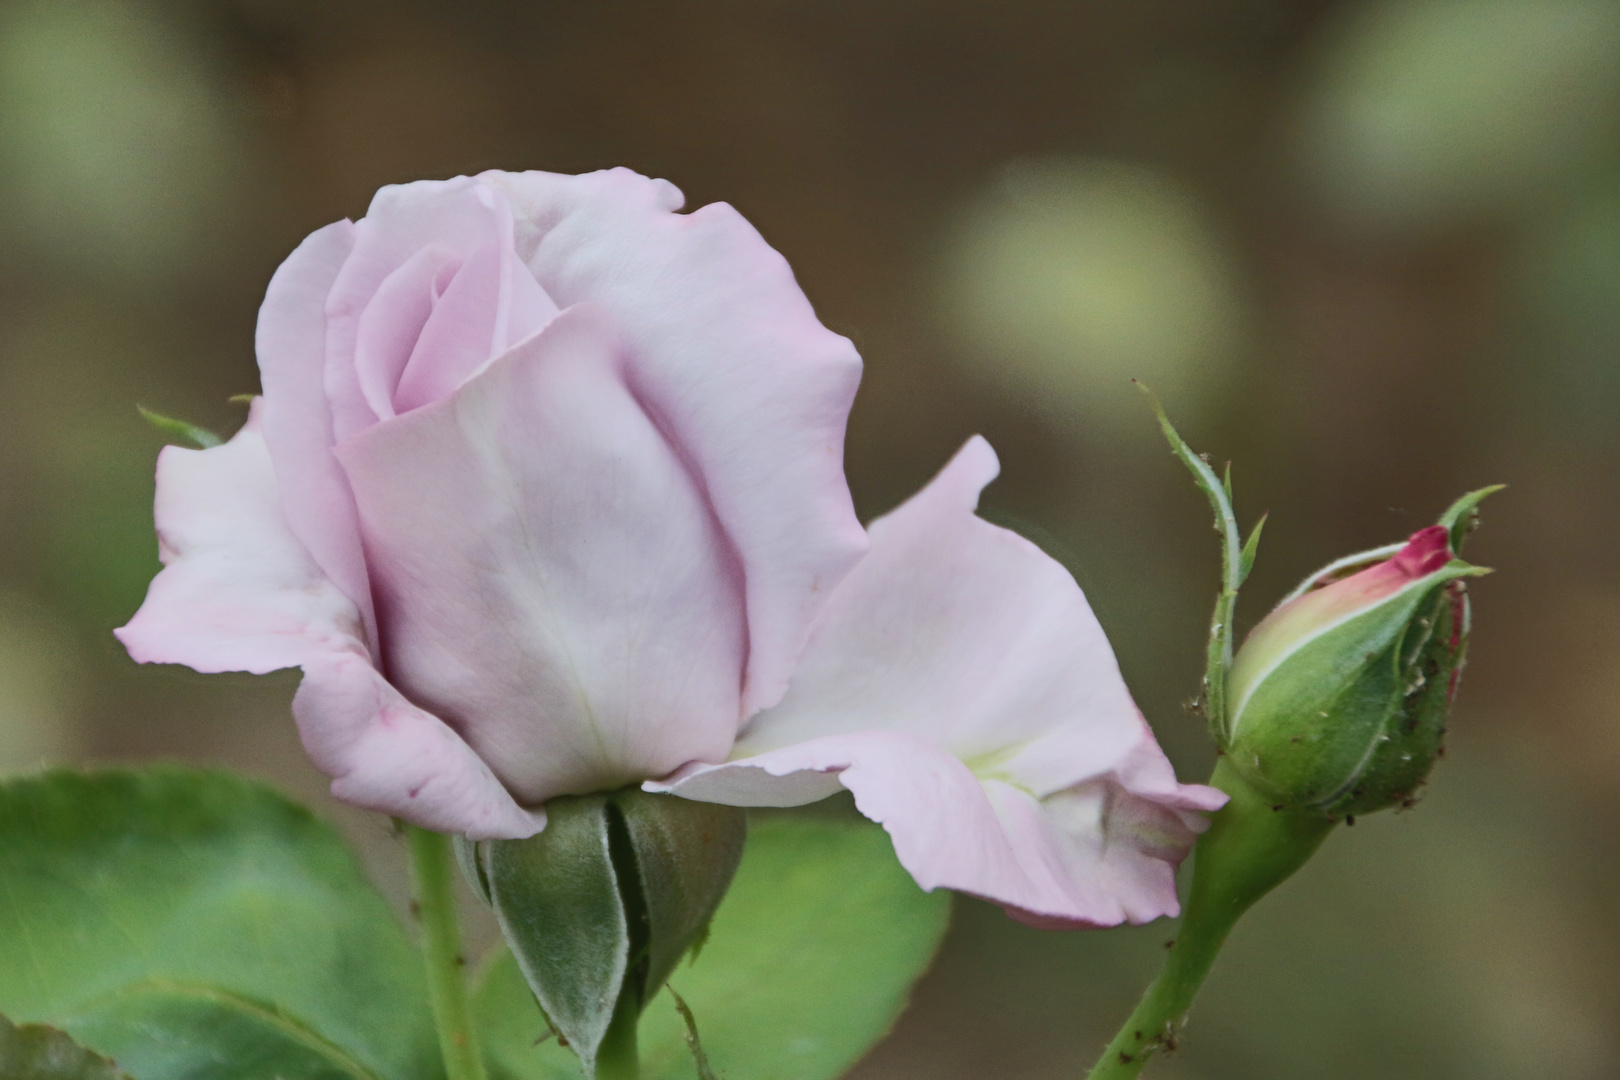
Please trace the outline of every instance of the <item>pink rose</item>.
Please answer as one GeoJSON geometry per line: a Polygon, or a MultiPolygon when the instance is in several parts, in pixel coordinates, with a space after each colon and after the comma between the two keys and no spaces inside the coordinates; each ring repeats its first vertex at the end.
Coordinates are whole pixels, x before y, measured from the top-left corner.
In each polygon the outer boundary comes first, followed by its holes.
{"type": "Polygon", "coordinates": [[[639,783],[689,798],[744,805],[798,805],[848,787],[864,813],[887,826],[901,860],[924,887],[946,886],[989,897],[1040,924],[1109,924],[1175,912],[1173,869],[1222,795],[1177,781],[1132,702],[1104,636],[1072,578],[1031,544],[974,516],[978,492],[998,471],[989,444],[974,438],[923,492],[866,531],[856,521],[842,472],[843,429],[861,369],[854,347],[819,323],[784,261],[726,204],[682,215],[675,187],[616,169],[582,176],[508,172],[383,188],[359,223],[340,222],[312,234],[274,275],[259,319],[258,352],[265,393],[231,442],[205,452],[168,447],[159,458],[156,515],[165,567],[120,638],[140,662],[181,662],[202,671],[304,669],[294,708],[304,744],[340,799],[473,839],[529,836],[543,827],[546,799],[639,783]]]}

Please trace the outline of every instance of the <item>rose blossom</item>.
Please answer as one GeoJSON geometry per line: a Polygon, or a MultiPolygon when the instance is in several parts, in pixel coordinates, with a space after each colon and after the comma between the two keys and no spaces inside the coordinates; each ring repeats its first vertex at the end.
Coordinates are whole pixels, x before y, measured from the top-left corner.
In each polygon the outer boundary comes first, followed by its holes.
{"type": "Polygon", "coordinates": [[[340,799],[472,839],[527,837],[543,827],[545,800],[646,781],[650,790],[736,805],[797,805],[849,788],[862,812],[887,827],[902,862],[924,888],[945,886],[992,898],[1027,920],[1058,926],[1145,920],[1176,911],[1173,870],[1223,795],[1178,782],[1129,696],[1103,632],[1070,575],[1027,541],[974,516],[978,493],[999,468],[988,444],[975,437],[917,497],[863,531],[841,472],[844,426],[861,367],[852,344],[820,325],[783,259],[728,205],[679,214],[683,196],[670,184],[615,170],[579,176],[498,173],[382,188],[364,219],[319,229],[276,271],[260,314],[257,347],[264,392],[231,442],[204,452],[170,447],[159,456],[156,516],[165,568],[120,638],[139,662],[180,662],[202,671],[304,669],[293,708],[305,746],[340,799]]]}

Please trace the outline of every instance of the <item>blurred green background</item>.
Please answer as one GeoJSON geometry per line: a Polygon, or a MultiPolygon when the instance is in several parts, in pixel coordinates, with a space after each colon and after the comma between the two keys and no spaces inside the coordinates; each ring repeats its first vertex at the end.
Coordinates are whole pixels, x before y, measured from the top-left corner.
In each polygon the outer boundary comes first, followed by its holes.
{"type": "MultiPolygon", "coordinates": [[[[848,473],[864,516],[911,493],[971,433],[988,435],[1006,466],[985,505],[1070,564],[1113,638],[1132,688],[1187,780],[1205,776],[1212,754],[1183,701],[1193,693],[1217,559],[1206,507],[1164,448],[1129,377],[1154,384],[1194,445],[1235,461],[1240,514],[1273,513],[1241,617],[1249,625],[1302,574],[1339,554],[1405,537],[1464,489],[1504,481],[1469,555],[1502,571],[1476,588],[1476,640],[1446,759],[1416,811],[1363,819],[1239,927],[1163,1080],[1599,1078],[1620,1070],[1620,564],[1611,554],[1620,505],[1620,4],[1595,0],[690,0],[686,3],[318,0],[0,0],[0,768],[164,757],[224,763],[270,779],[337,816],[398,895],[399,856],[381,822],[331,804],[286,715],[295,677],[204,676],[130,663],[108,633],[134,612],[157,562],[149,509],[158,434],[138,420],[136,402],[228,431],[242,414],[226,397],[258,387],[251,348],[255,310],[271,270],[307,231],[363,210],[379,184],[501,167],[581,171],[620,163],[677,182],[693,204],[730,200],[788,257],[825,322],[858,342],[868,371],[851,423],[848,473]]],[[[946,950],[896,1031],[855,1073],[861,1079],[1079,1076],[1149,977],[1173,925],[1055,936],[1019,927],[988,906],[961,899],[946,950]]]]}

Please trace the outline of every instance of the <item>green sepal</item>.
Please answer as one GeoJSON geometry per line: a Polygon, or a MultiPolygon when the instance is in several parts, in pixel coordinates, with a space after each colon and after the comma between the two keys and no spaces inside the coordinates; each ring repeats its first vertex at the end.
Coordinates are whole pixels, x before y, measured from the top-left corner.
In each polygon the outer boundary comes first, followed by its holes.
{"type": "Polygon", "coordinates": [[[452,837],[452,850],[456,863],[469,887],[488,905],[492,904],[489,881],[486,870],[484,852],[479,842],[469,840],[463,835],[458,834],[452,837]]]}
{"type": "Polygon", "coordinates": [[[130,1080],[112,1061],[82,1047],[64,1032],[45,1025],[35,1024],[15,1025],[4,1016],[0,1016],[0,1078],[7,1080],[130,1080]]]}
{"type": "Polygon", "coordinates": [[[146,421],[169,437],[193,443],[198,448],[207,449],[221,445],[223,440],[212,431],[191,423],[159,414],[138,404],[137,409],[146,421]]]}
{"type": "Polygon", "coordinates": [[[482,841],[462,867],[473,866],[473,886],[486,892],[506,940],[548,1021],[578,1056],[588,1076],[594,1074],[606,1040],[633,1040],[635,1019],[708,925],[739,864],[746,834],[746,816],[740,809],[651,794],[630,787],[612,794],[557,798],[547,803],[547,827],[531,839],[482,841]]]}
{"type": "Polygon", "coordinates": [[[1480,503],[1492,494],[1504,489],[1506,485],[1499,484],[1489,486],[1467,493],[1454,502],[1441,516],[1437,523],[1450,529],[1450,543],[1453,551],[1460,553],[1465,540],[1478,524],[1480,503]]]}
{"type": "Polygon", "coordinates": [[[480,861],[500,928],[548,1020],[580,1058],[588,1075],[594,1074],[595,1058],[623,986],[630,953],[629,926],[611,855],[605,795],[552,799],[544,832],[526,840],[487,841],[479,845],[480,861]]]}
{"type": "Polygon", "coordinates": [[[738,808],[631,790],[615,796],[611,806],[621,814],[635,860],[636,880],[633,884],[638,888],[648,925],[645,965],[635,981],[641,1008],[661,988],[690,949],[701,944],[741,860],[746,836],[746,812],[738,808]]]}
{"type": "MultiPolygon", "coordinates": [[[[713,936],[696,965],[682,965],[671,980],[701,1023],[703,1049],[717,1075],[738,1080],[833,1080],[846,1074],[891,1028],[904,1009],[913,984],[928,966],[947,927],[953,895],[944,889],[925,894],[897,861],[885,831],[857,816],[820,807],[810,811],[753,811],[743,864],[713,921],[713,936]]],[[[481,963],[474,1004],[492,1076],[512,1080],[580,1080],[579,1060],[545,1035],[549,1029],[513,956],[503,944],[481,963]]],[[[642,1080],[694,1080],[694,1067],[683,1020],[667,1001],[654,1000],[644,1012],[638,1034],[642,1080]]]]}

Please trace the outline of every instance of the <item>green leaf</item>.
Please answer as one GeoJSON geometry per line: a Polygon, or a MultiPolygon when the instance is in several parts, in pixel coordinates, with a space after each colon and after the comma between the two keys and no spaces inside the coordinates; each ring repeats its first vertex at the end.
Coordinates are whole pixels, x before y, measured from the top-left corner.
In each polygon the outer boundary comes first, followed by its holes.
{"type": "Polygon", "coordinates": [[[65,1033],[45,1025],[26,1024],[19,1027],[0,1015],[0,1078],[7,1080],[130,1080],[114,1063],[78,1045],[65,1033]]]}
{"type": "Polygon", "coordinates": [[[227,992],[159,980],[129,987],[63,1022],[83,1041],[109,1051],[136,1077],[170,1080],[208,1080],[227,1075],[233,1080],[376,1080],[377,1074],[345,1052],[295,1020],[270,1007],[227,992]]]}
{"type": "Polygon", "coordinates": [[[206,449],[221,445],[223,440],[214,432],[188,422],[159,414],[142,406],[137,405],[138,410],[144,419],[168,436],[195,444],[199,448],[206,449]]]}
{"type": "MultiPolygon", "coordinates": [[[[949,893],[923,893],[896,861],[887,836],[871,823],[815,814],[754,814],[745,853],[731,889],[713,920],[712,935],[698,960],[670,977],[702,1026],[704,1050],[716,1074],[744,1080],[829,1080],[840,1075],[886,1034],[907,1002],[911,986],[929,964],[948,923],[949,893]]],[[[502,949],[487,967],[477,997],[484,1043],[495,1077],[505,1080],[579,1080],[579,1064],[568,1051],[543,1040],[549,1031],[516,965],[502,949]]],[[[640,1032],[644,1080],[691,1080],[694,1067],[682,1018],[668,1001],[658,1000],[645,1013],[640,1032]]]]}
{"type": "Polygon", "coordinates": [[[142,1080],[284,1077],[288,1080],[434,1080],[442,1076],[418,958],[404,931],[334,831],[268,788],[226,774],[160,767],[139,772],[51,773],[0,784],[0,1011],[18,1020],[57,1023],[86,1045],[120,1060],[142,1080]]]}

